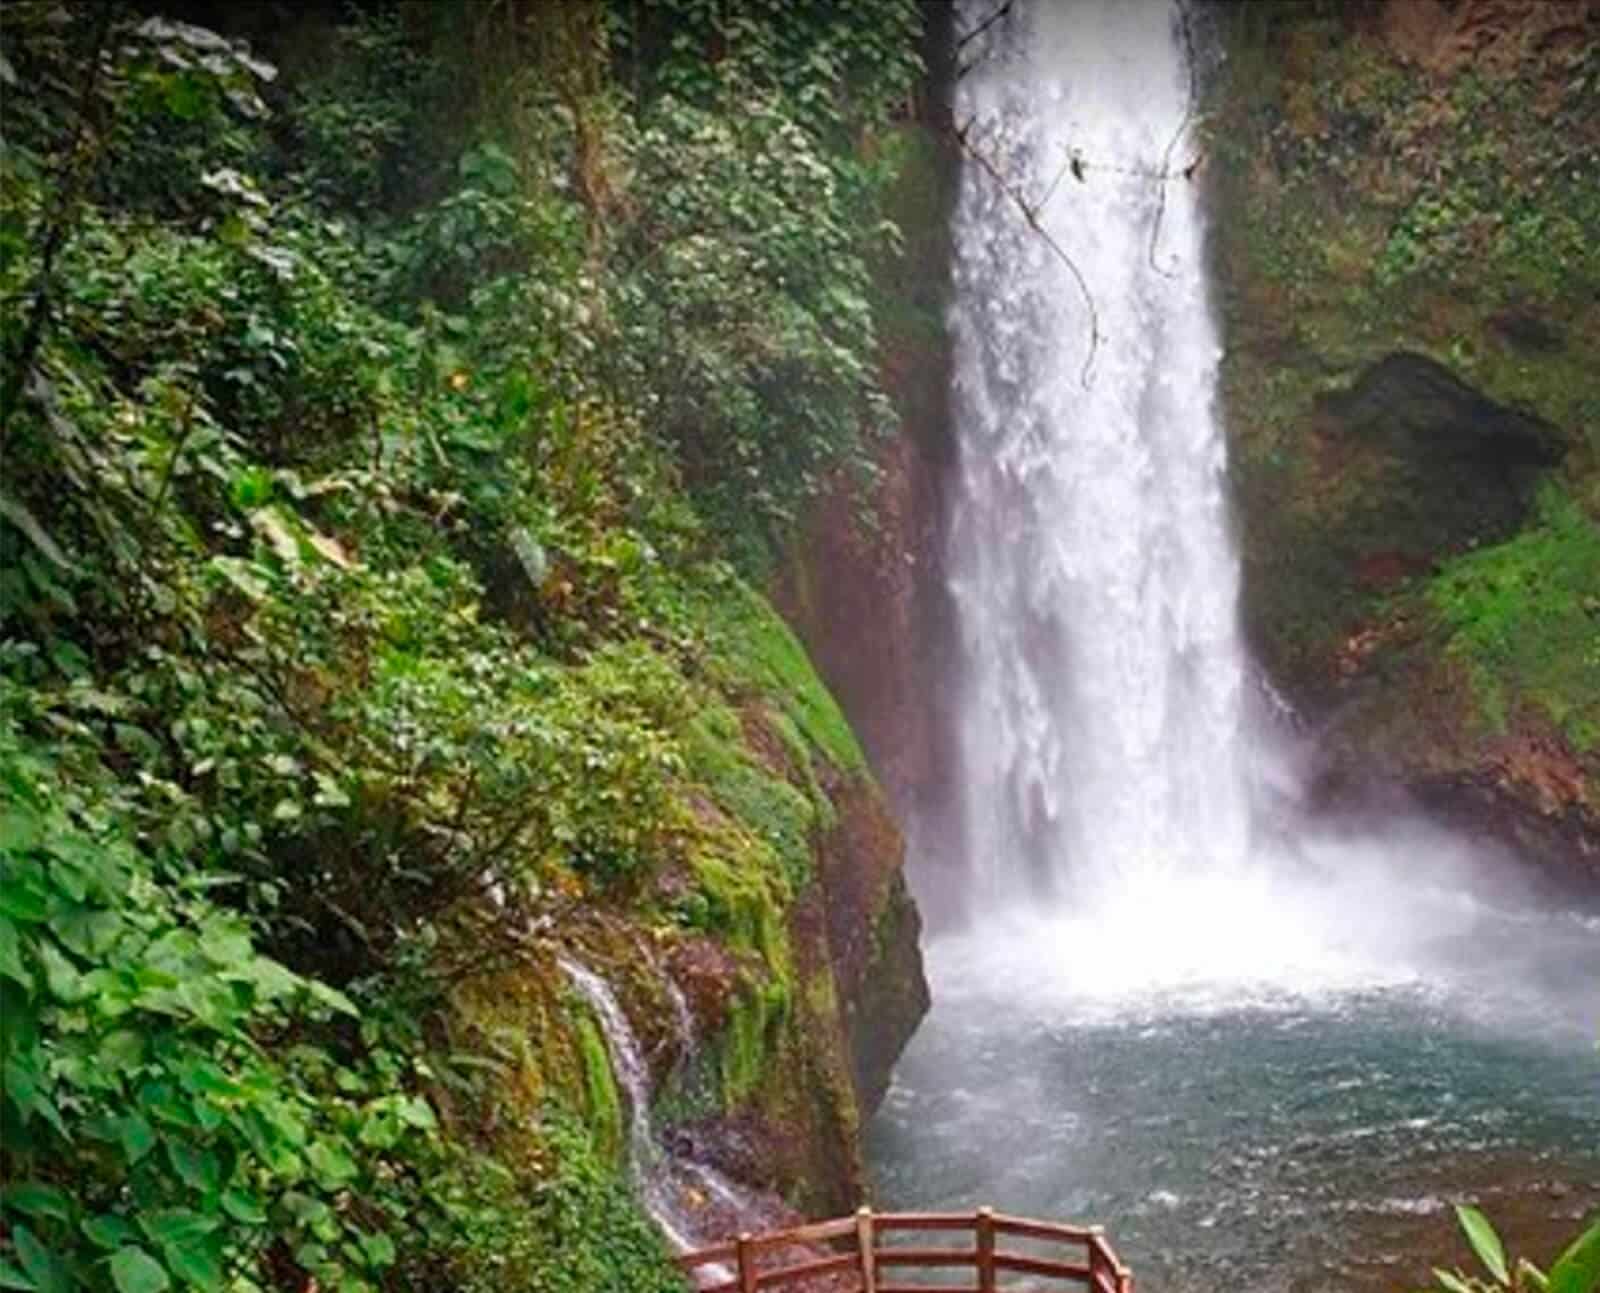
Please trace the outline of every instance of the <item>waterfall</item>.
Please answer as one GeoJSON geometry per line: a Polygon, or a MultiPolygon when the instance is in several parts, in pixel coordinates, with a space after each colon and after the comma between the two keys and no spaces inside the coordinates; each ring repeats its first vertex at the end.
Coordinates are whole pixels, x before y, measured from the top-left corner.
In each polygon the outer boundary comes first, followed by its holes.
{"type": "MultiPolygon", "coordinates": [[[[1214,407],[1219,344],[1203,267],[1203,222],[1195,187],[1181,173],[1194,156],[1183,12],[1165,0],[1024,0],[965,47],[954,111],[980,161],[965,164],[955,215],[954,404],[960,450],[948,560],[965,668],[959,709],[966,854],[988,902],[1070,892],[1075,903],[1158,891],[1177,875],[1225,876],[1249,866],[1249,773],[1241,738],[1246,661],[1236,622],[1238,571],[1226,514],[1224,442],[1214,407]]],[[[958,30],[973,33],[996,10],[992,0],[969,0],[961,5],[958,30]]]]}

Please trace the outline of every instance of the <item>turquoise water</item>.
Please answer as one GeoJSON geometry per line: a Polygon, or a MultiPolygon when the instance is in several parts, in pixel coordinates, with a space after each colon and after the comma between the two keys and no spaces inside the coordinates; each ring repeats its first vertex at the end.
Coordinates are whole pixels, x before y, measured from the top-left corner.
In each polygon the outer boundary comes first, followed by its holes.
{"type": "Polygon", "coordinates": [[[1298,990],[1246,978],[1138,984],[1109,996],[1093,991],[1093,972],[1068,972],[1050,984],[1048,965],[1074,963],[1070,928],[1042,949],[1040,927],[936,941],[928,950],[936,1004],[902,1060],[891,1092],[868,1132],[881,1206],[915,1208],[993,1204],[1011,1212],[1104,1223],[1145,1293],[1414,1288],[1437,1261],[1465,1261],[1447,1204],[1476,1198],[1537,1258],[1600,1206],[1600,1014],[1600,926],[1574,917],[1485,914],[1426,949],[1429,967],[1392,974],[1329,974],[1298,990]]]}

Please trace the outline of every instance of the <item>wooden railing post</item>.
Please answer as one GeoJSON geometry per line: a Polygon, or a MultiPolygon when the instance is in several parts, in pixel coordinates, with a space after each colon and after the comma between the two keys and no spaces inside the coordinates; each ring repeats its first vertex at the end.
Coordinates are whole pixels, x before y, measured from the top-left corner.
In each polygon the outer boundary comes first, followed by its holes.
{"type": "Polygon", "coordinates": [[[993,1208],[983,1207],[978,1209],[976,1216],[976,1259],[979,1293],[996,1293],[995,1234],[993,1208]]]}
{"type": "Polygon", "coordinates": [[[870,1207],[862,1206],[857,1210],[856,1217],[857,1242],[861,1265],[862,1293],[876,1293],[876,1250],[875,1231],[870,1207]]]}
{"type": "Polygon", "coordinates": [[[740,1285],[740,1293],[757,1293],[757,1272],[752,1253],[752,1236],[747,1232],[739,1235],[736,1241],[736,1252],[740,1285]]]}

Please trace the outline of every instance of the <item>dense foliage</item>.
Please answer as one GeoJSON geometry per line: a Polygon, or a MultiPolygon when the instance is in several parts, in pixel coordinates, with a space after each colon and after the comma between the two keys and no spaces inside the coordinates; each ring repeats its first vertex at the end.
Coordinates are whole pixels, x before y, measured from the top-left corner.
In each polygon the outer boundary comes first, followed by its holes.
{"type": "Polygon", "coordinates": [[[586,905],[636,895],[653,870],[687,864],[696,879],[662,917],[714,930],[784,970],[769,909],[805,879],[804,835],[826,804],[766,775],[743,750],[737,706],[781,692],[770,719],[809,769],[810,750],[853,767],[860,752],[786,632],[725,557],[755,572],[823,473],[865,459],[888,410],[878,384],[868,273],[895,238],[877,211],[891,169],[871,147],[915,77],[916,8],[905,3],[390,4],[268,35],[271,48],[118,5],[69,7],[19,0],[0,13],[4,167],[0,180],[0,988],[6,1090],[0,1104],[0,1287],[24,1289],[308,1288],[655,1289],[673,1286],[656,1237],[558,1083],[537,1108],[483,1118],[496,1061],[450,1021],[451,997],[474,973],[538,953],[526,931],[558,928],[586,905]]]}
{"type": "Polygon", "coordinates": [[[1524,1256],[1511,1260],[1496,1229],[1478,1209],[1459,1205],[1455,1209],[1459,1225],[1488,1277],[1471,1276],[1458,1269],[1451,1271],[1435,1268],[1433,1272],[1440,1293],[1497,1293],[1505,1289],[1513,1293],[1590,1293],[1600,1282],[1600,1220],[1593,1220],[1564,1250],[1545,1271],[1524,1256]]]}

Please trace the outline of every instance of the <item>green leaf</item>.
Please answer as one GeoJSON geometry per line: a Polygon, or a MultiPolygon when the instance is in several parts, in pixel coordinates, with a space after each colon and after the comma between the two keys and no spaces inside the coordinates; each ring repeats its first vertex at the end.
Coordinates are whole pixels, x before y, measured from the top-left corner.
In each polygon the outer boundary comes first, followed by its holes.
{"type": "Polygon", "coordinates": [[[1473,1287],[1463,1278],[1435,1267],[1432,1273],[1439,1286],[1449,1293],[1476,1293],[1473,1287]]]}
{"type": "Polygon", "coordinates": [[[23,1182],[6,1188],[3,1195],[6,1205],[30,1216],[53,1218],[69,1222],[71,1213],[69,1200],[64,1192],[57,1188],[37,1182],[23,1182]]]}
{"type": "Polygon", "coordinates": [[[25,870],[22,866],[12,868],[12,874],[0,878],[0,915],[7,915],[22,923],[29,924],[43,923],[48,913],[48,906],[42,884],[42,869],[28,863],[25,870]]]}
{"type": "Polygon", "coordinates": [[[314,1001],[350,1018],[359,1018],[359,1012],[354,1004],[345,994],[325,983],[311,979],[308,983],[309,993],[314,1001]]]}
{"type": "Polygon", "coordinates": [[[134,1238],[135,1233],[131,1224],[124,1218],[113,1214],[103,1214],[83,1221],[81,1228],[86,1236],[99,1247],[114,1251],[134,1238]]]}
{"type": "Polygon", "coordinates": [[[129,1113],[116,1121],[116,1132],[125,1156],[130,1163],[138,1163],[156,1144],[155,1132],[148,1120],[138,1113],[129,1113]]]}
{"type": "Polygon", "coordinates": [[[307,1162],[322,1188],[337,1190],[348,1184],[358,1176],[359,1170],[354,1160],[340,1148],[325,1141],[317,1141],[309,1147],[306,1153],[307,1162]]]}
{"type": "Polygon", "coordinates": [[[122,927],[121,919],[116,912],[75,905],[57,912],[50,920],[49,926],[66,948],[87,959],[99,959],[110,949],[122,927]]]}
{"type": "Polygon", "coordinates": [[[37,812],[19,805],[7,809],[4,813],[0,813],[0,851],[12,853],[26,853],[37,847],[45,835],[44,825],[37,812]]]}
{"type": "Polygon", "coordinates": [[[135,1069],[142,1063],[144,1055],[144,1038],[140,1031],[128,1028],[119,1028],[106,1035],[101,1041],[97,1051],[97,1057],[108,1073],[119,1074],[135,1069]]]}
{"type": "Polygon", "coordinates": [[[27,1227],[19,1224],[12,1228],[11,1238],[24,1271],[39,1293],[71,1293],[72,1285],[62,1260],[43,1246],[27,1227]]]}
{"type": "Polygon", "coordinates": [[[221,1185],[221,1167],[216,1155],[212,1152],[178,1140],[167,1140],[166,1145],[167,1156],[180,1179],[193,1188],[207,1195],[213,1194],[221,1185]]]}
{"type": "Polygon", "coordinates": [[[138,1247],[124,1247],[110,1258],[110,1272],[118,1293],[160,1293],[170,1287],[171,1281],[165,1269],[143,1249],[138,1247]]]}
{"type": "Polygon", "coordinates": [[[33,987],[33,977],[27,969],[21,957],[19,941],[15,925],[8,917],[0,916],[0,975],[19,983],[26,990],[31,991],[33,987]]]}
{"type": "Polygon", "coordinates": [[[59,568],[70,571],[75,568],[28,508],[6,493],[0,492],[0,516],[9,521],[25,535],[38,551],[59,568]]]}
{"type": "Polygon", "coordinates": [[[236,1188],[225,1191],[221,1198],[222,1207],[234,1220],[247,1225],[261,1225],[267,1223],[268,1217],[257,1196],[244,1190],[236,1188]]]}
{"type": "Polygon", "coordinates": [[[1548,1293],[1593,1293],[1600,1285],[1600,1218],[1596,1218],[1562,1254],[1549,1271],[1547,1285],[1548,1293]]]}
{"type": "Polygon", "coordinates": [[[46,938],[39,941],[36,948],[51,994],[63,1003],[74,1004],[85,995],[81,985],[81,975],[69,959],[62,953],[53,940],[46,938]]]}
{"type": "Polygon", "coordinates": [[[4,1260],[0,1260],[0,1289],[20,1290],[24,1293],[33,1293],[38,1288],[35,1283],[14,1266],[4,1260]]]}
{"type": "Polygon", "coordinates": [[[434,1130],[437,1126],[436,1116],[428,1103],[423,1097],[409,1097],[399,1103],[399,1114],[403,1121],[412,1127],[427,1130],[434,1130]]]}
{"type": "Polygon", "coordinates": [[[382,1233],[362,1234],[359,1242],[367,1264],[374,1268],[382,1268],[393,1264],[397,1255],[395,1245],[388,1235],[382,1233]]]}
{"type": "Polygon", "coordinates": [[[220,1218],[184,1208],[168,1208],[142,1214],[138,1218],[138,1225],[152,1241],[162,1245],[190,1243],[209,1235],[223,1223],[220,1218]]]}
{"type": "Polygon", "coordinates": [[[1456,1205],[1455,1209],[1459,1223],[1473,1249],[1487,1270],[1503,1285],[1509,1287],[1510,1277],[1504,1249],[1499,1237],[1486,1217],[1477,1209],[1464,1205],[1456,1205]]]}
{"type": "Polygon", "coordinates": [[[208,1292],[222,1288],[223,1270],[219,1243],[212,1239],[201,1239],[163,1245],[162,1252],[167,1264],[179,1278],[208,1292]]]}

